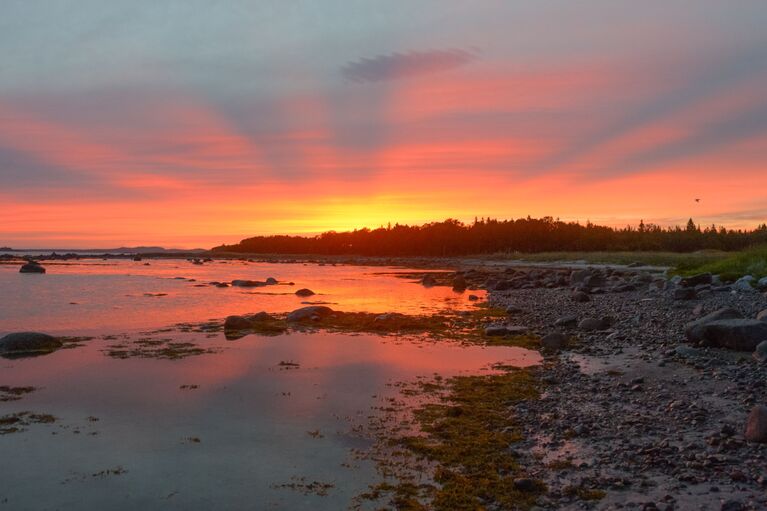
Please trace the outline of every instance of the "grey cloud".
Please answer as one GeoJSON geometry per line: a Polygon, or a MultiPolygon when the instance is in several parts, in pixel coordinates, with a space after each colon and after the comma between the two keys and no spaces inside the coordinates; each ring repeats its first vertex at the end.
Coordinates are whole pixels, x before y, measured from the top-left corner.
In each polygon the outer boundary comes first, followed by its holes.
{"type": "Polygon", "coordinates": [[[406,53],[395,53],[387,55],[381,55],[371,58],[364,58],[348,63],[341,68],[341,74],[347,79],[360,83],[385,81],[450,70],[465,65],[478,58],[476,54],[462,49],[443,49],[445,50],[413,51],[406,53]]]}

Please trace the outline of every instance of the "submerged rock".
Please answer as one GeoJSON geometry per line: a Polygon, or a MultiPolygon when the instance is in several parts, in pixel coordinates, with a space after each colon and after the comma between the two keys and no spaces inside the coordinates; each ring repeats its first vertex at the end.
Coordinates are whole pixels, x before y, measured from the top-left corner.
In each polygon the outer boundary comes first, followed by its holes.
{"type": "Polygon", "coordinates": [[[23,265],[22,265],[19,271],[21,273],[35,273],[42,274],[46,273],[46,269],[41,265],[37,262],[31,261],[23,265]]]}
{"type": "Polygon", "coordinates": [[[298,289],[295,293],[297,296],[304,297],[315,295],[316,293],[311,290],[307,288],[298,289]]]}
{"type": "Polygon", "coordinates": [[[231,286],[242,287],[261,287],[267,285],[265,282],[249,280],[240,279],[236,279],[231,282],[231,286]]]}
{"type": "Polygon", "coordinates": [[[270,285],[274,285],[278,284],[278,280],[273,277],[269,277],[265,280],[265,284],[270,285]]]}
{"type": "Polygon", "coordinates": [[[42,355],[53,352],[63,346],[62,342],[56,338],[47,334],[35,332],[19,332],[12,333],[0,338],[0,355],[7,358],[42,355]]]}

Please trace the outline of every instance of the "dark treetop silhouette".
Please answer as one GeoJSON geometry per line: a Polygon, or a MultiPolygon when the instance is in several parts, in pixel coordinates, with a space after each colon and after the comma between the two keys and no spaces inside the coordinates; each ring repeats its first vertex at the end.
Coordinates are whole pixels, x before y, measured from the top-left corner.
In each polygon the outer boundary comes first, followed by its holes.
{"type": "Polygon", "coordinates": [[[636,227],[614,228],[587,223],[565,222],[546,217],[537,219],[528,217],[514,220],[476,219],[469,225],[453,219],[416,226],[398,225],[345,232],[327,232],[312,237],[280,235],[260,236],[244,239],[239,244],[218,246],[212,250],[226,252],[304,254],[339,254],[385,256],[452,256],[501,252],[586,251],[663,251],[686,252],[704,249],[737,250],[767,242],[767,224],[763,224],[752,230],[736,230],[713,226],[702,228],[690,219],[684,229],[678,226],[665,228],[642,222],[636,227]]]}

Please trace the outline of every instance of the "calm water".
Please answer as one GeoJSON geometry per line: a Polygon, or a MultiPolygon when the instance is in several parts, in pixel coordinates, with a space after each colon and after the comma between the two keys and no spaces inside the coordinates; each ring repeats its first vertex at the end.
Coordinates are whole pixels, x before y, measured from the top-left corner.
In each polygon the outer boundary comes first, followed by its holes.
{"type": "Polygon", "coordinates": [[[0,333],[22,329],[74,334],[99,332],[99,336],[81,346],[36,358],[0,361],[0,385],[39,387],[19,401],[0,402],[0,416],[27,410],[57,416],[53,424],[31,424],[26,431],[0,436],[0,509],[181,509],[186,510],[345,509],[350,500],[378,480],[373,464],[353,456],[353,449],[370,448],[371,440],[358,432],[388,397],[397,397],[397,390],[387,384],[434,375],[477,374],[497,362],[523,366],[539,362],[538,354],[517,348],[475,347],[366,335],[292,333],[276,337],[249,336],[229,342],[221,334],[166,332],[148,337],[189,341],[216,352],[175,360],[144,358],[117,359],[105,355],[110,346],[148,338],[140,330],[260,310],[286,312],[302,305],[293,290],[306,286],[319,293],[309,300],[333,302],[334,309],[418,313],[472,306],[465,295],[443,288],[428,289],[385,273],[402,270],[393,268],[280,264],[213,263],[198,267],[184,261],[150,261],[150,267],[133,261],[87,261],[74,264],[48,265],[47,275],[20,275],[17,267],[0,267],[0,333]],[[237,278],[262,280],[270,276],[296,284],[253,289],[194,287],[196,283],[237,278]],[[300,486],[314,482],[332,485],[323,497],[300,486]],[[104,333],[120,333],[116,340],[102,339],[104,333]],[[286,369],[279,362],[298,363],[298,369],[286,369]]]}

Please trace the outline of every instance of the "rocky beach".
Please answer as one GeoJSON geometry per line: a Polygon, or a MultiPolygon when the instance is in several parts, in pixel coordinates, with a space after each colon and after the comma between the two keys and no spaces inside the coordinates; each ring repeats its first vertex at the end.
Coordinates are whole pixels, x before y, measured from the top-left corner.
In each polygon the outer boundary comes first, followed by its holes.
{"type": "Polygon", "coordinates": [[[529,329],[550,343],[543,363],[535,372],[543,387],[540,398],[515,405],[511,413],[524,432],[524,440],[513,447],[529,478],[544,481],[548,490],[536,503],[540,509],[764,509],[767,504],[767,435],[764,406],[767,402],[767,367],[764,355],[767,323],[758,323],[767,316],[767,296],[745,278],[733,284],[723,284],[709,274],[685,279],[650,270],[603,267],[587,269],[513,268],[472,268],[462,271],[463,278],[489,290],[489,304],[508,310],[508,320],[497,326],[529,329]]]}

